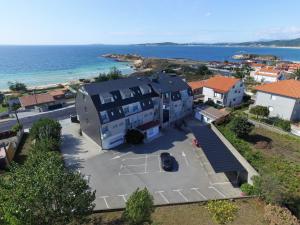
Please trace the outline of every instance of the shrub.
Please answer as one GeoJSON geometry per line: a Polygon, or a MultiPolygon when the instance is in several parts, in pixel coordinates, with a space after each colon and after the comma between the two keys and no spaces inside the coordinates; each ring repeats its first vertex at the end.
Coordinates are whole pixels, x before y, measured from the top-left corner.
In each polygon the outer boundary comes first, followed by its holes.
{"type": "Polygon", "coordinates": [[[247,195],[252,196],[250,195],[255,195],[259,194],[259,192],[256,187],[247,183],[243,183],[245,184],[242,184],[240,188],[244,194],[245,193],[247,195]]]}
{"type": "Polygon", "coordinates": [[[231,202],[224,200],[216,200],[212,201],[209,201],[207,205],[207,208],[209,212],[212,216],[215,221],[219,224],[225,224],[233,221],[237,213],[238,209],[238,207],[234,204],[231,202]]]}
{"type": "Polygon", "coordinates": [[[139,144],[143,143],[144,138],[144,134],[139,131],[135,129],[130,129],[132,130],[128,130],[125,136],[126,142],[132,144],[139,144]]]}
{"type": "Polygon", "coordinates": [[[18,124],[18,123],[14,125],[11,129],[12,132],[16,133],[22,129],[23,127],[23,125],[22,124],[18,124]]]}
{"type": "Polygon", "coordinates": [[[287,209],[287,208],[269,204],[265,206],[265,210],[264,217],[267,222],[271,225],[298,225],[300,224],[296,217],[287,209]]]}
{"type": "Polygon", "coordinates": [[[26,85],[23,83],[19,82],[15,81],[17,82],[8,82],[9,89],[12,91],[26,91],[27,89],[26,85]]]}
{"type": "Polygon", "coordinates": [[[146,222],[151,223],[151,215],[154,210],[153,202],[153,198],[146,188],[142,190],[137,189],[130,197],[126,203],[126,207],[124,212],[122,216],[123,218],[128,224],[133,225],[140,225],[145,223],[146,222]]]}
{"type": "Polygon", "coordinates": [[[258,106],[255,106],[250,109],[250,113],[251,113],[257,116],[257,117],[259,116],[264,117],[268,117],[269,115],[269,111],[268,107],[263,107],[265,106],[256,105],[258,106]]]}
{"type": "Polygon", "coordinates": [[[272,122],[273,120],[273,125],[279,127],[284,130],[289,132],[291,129],[291,125],[290,121],[281,119],[281,118],[276,117],[271,117],[273,118],[270,118],[272,122]]]}
{"type": "Polygon", "coordinates": [[[47,139],[51,139],[57,143],[59,146],[61,139],[61,126],[59,122],[58,121],[47,118],[42,118],[33,124],[32,128],[30,130],[30,134],[32,138],[38,140],[47,139]]]}
{"type": "Polygon", "coordinates": [[[41,151],[45,152],[52,151],[59,151],[59,144],[56,140],[49,138],[46,138],[42,139],[37,139],[35,143],[31,146],[31,150],[32,152],[37,151],[41,151]]]}
{"type": "Polygon", "coordinates": [[[250,123],[248,122],[247,118],[239,116],[233,118],[229,125],[230,129],[239,137],[244,137],[248,135],[252,130],[254,126],[250,123]]]}

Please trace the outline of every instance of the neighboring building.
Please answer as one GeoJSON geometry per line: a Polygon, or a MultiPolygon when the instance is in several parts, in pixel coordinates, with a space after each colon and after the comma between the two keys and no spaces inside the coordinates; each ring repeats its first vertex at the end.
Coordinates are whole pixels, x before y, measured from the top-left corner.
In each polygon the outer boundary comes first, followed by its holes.
{"type": "Polygon", "coordinates": [[[222,106],[229,107],[238,105],[242,102],[244,94],[244,85],[241,79],[233,78],[234,77],[215,76],[205,81],[205,83],[203,89],[204,100],[205,102],[209,100],[210,100],[217,104],[222,106]]]}
{"type": "Polygon", "coordinates": [[[267,67],[263,67],[249,74],[254,78],[255,81],[263,83],[270,83],[285,79],[284,71],[276,69],[276,68],[269,66],[265,66],[267,67]]]}
{"type": "Polygon", "coordinates": [[[257,92],[256,97],[255,105],[259,105],[264,106],[269,108],[270,113],[269,117],[279,117],[286,120],[296,121],[300,120],[300,81],[292,80],[283,80],[285,81],[280,81],[273,83],[261,85],[256,87],[257,92]]]}
{"type": "Polygon", "coordinates": [[[104,149],[109,149],[124,143],[124,137],[128,129],[138,129],[146,135],[146,138],[151,138],[158,134],[160,127],[166,126],[175,121],[191,113],[193,101],[192,92],[187,84],[180,77],[163,74],[157,74],[151,78],[143,77],[132,77],[121,79],[83,85],[79,90],[76,99],[76,108],[79,119],[82,132],[90,138],[104,149]]]}
{"type": "Polygon", "coordinates": [[[197,107],[195,111],[195,118],[203,122],[208,123],[213,123],[211,122],[219,123],[225,120],[226,118],[229,114],[229,112],[228,112],[223,109],[217,109],[213,107],[209,106],[205,106],[201,107],[197,107]]]}
{"type": "Polygon", "coordinates": [[[47,93],[42,93],[44,94],[39,94],[27,95],[19,97],[19,101],[21,105],[22,108],[28,110],[33,110],[46,111],[50,109],[56,105],[55,100],[51,95],[47,93]]]}
{"type": "Polygon", "coordinates": [[[292,64],[288,64],[288,71],[289,73],[293,73],[298,70],[300,69],[300,63],[290,63],[292,64]]]}
{"type": "Polygon", "coordinates": [[[202,80],[198,81],[193,81],[188,83],[188,84],[191,88],[193,92],[194,96],[201,96],[203,93],[203,88],[205,84],[206,80],[202,80]]]}

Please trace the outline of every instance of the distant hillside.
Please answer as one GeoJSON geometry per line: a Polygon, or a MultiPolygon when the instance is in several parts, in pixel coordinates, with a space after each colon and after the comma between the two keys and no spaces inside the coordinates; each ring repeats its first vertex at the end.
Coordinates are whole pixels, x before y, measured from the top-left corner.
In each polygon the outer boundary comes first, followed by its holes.
{"type": "Polygon", "coordinates": [[[265,47],[263,46],[272,47],[300,47],[300,38],[296,38],[298,39],[285,40],[281,40],[263,41],[246,42],[236,43],[216,43],[212,44],[198,43],[178,43],[170,42],[152,43],[148,43],[140,44],[138,45],[149,46],[162,46],[181,45],[195,45],[204,46],[202,45],[211,46],[242,46],[261,47],[265,47]]]}
{"type": "Polygon", "coordinates": [[[248,42],[239,43],[238,45],[249,46],[267,46],[284,47],[300,47],[300,38],[296,38],[298,39],[286,40],[280,40],[266,41],[248,42]]]}

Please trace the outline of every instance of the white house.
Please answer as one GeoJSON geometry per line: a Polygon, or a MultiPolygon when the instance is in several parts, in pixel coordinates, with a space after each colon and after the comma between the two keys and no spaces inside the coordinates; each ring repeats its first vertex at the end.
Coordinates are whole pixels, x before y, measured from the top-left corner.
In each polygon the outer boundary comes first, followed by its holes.
{"type": "Polygon", "coordinates": [[[242,102],[244,94],[244,85],[241,79],[239,79],[231,77],[219,76],[215,76],[205,81],[203,88],[204,101],[207,102],[206,101],[210,100],[217,104],[222,106],[229,107],[238,105],[242,102]]]}
{"type": "Polygon", "coordinates": [[[284,71],[276,69],[276,68],[270,66],[264,67],[263,67],[253,72],[249,75],[253,77],[255,81],[263,83],[270,83],[285,79],[284,71]]]}
{"type": "Polygon", "coordinates": [[[273,83],[261,85],[256,87],[257,92],[256,97],[255,105],[259,105],[263,106],[268,107],[270,112],[269,117],[279,117],[286,120],[296,121],[300,121],[300,81],[294,80],[283,80],[285,81],[280,81],[273,83]]]}

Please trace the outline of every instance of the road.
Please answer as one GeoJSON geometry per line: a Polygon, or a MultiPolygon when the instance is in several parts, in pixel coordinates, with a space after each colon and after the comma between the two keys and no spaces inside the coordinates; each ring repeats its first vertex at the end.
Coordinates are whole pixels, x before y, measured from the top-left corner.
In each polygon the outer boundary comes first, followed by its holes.
{"type": "MultiPolygon", "coordinates": [[[[62,120],[68,118],[71,114],[75,114],[76,113],[75,106],[71,107],[70,107],[48,112],[47,113],[43,113],[29,117],[21,118],[20,121],[23,125],[24,128],[30,128],[34,122],[40,119],[41,118],[49,118],[58,120],[62,120]]],[[[16,119],[12,120],[11,120],[4,122],[0,122],[0,132],[8,130],[10,130],[12,126],[16,124],[16,119]]]]}

